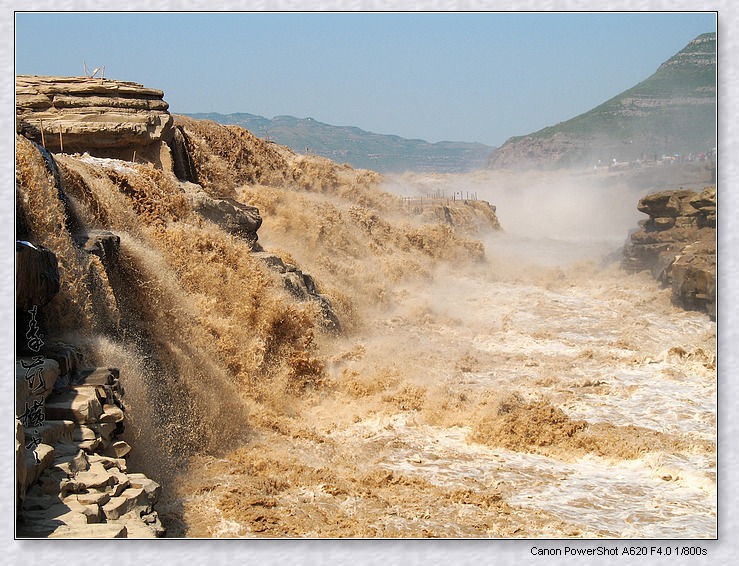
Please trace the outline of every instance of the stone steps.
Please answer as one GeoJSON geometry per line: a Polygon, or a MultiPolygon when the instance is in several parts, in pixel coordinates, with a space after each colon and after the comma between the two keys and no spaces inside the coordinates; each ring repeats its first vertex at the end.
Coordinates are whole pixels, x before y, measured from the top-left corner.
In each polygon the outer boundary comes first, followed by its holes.
{"type": "Polygon", "coordinates": [[[122,433],[125,417],[119,369],[103,367],[80,368],[80,360],[71,348],[59,347],[53,350],[54,359],[39,356],[19,358],[16,365],[16,458],[19,510],[16,535],[21,538],[150,538],[163,536],[165,532],[154,509],[161,492],[159,484],[140,473],[128,475],[125,458],[132,448],[117,436],[122,433]],[[62,388],[55,390],[62,370],[67,370],[62,388]],[[33,379],[28,377],[29,370],[35,372],[33,379]],[[36,405],[36,414],[30,411],[36,405]]]}
{"type": "Polygon", "coordinates": [[[125,459],[85,453],[80,447],[74,455],[55,455],[54,447],[43,445],[49,449],[44,451],[43,468],[40,473],[34,468],[28,476],[33,478],[29,485],[19,511],[16,535],[21,538],[55,537],[96,538],[125,537],[149,538],[162,537],[165,533],[154,507],[161,493],[160,485],[141,473],[128,474],[125,459]],[[110,525],[105,529],[99,528],[99,524],[110,525]]]}
{"type": "MultiPolygon", "coordinates": [[[[51,250],[25,241],[16,241],[16,364],[15,387],[16,428],[15,435],[16,500],[17,506],[16,535],[21,538],[77,538],[162,537],[165,533],[154,507],[161,491],[159,484],[141,474],[128,475],[126,459],[132,448],[119,437],[125,430],[124,390],[117,367],[86,367],[80,351],[72,345],[62,343],[46,344],[43,307],[53,299],[60,286],[57,258],[51,250]]],[[[119,236],[107,231],[95,230],[74,235],[82,251],[98,256],[106,270],[116,269],[120,243],[119,236]]],[[[53,157],[43,150],[47,164],[53,164],[53,157]]]]}

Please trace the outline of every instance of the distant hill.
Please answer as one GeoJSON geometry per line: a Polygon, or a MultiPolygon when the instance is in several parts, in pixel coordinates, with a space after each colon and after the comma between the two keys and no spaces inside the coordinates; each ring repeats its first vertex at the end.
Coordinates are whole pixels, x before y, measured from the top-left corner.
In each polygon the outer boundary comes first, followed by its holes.
{"type": "Polygon", "coordinates": [[[526,136],[512,137],[492,153],[488,164],[489,168],[550,168],[594,165],[599,159],[605,164],[614,159],[620,162],[633,161],[642,158],[651,159],[655,156],[709,152],[716,146],[716,33],[707,33],[699,36],[658,68],[654,74],[639,84],[584,114],[526,136]]]}
{"type": "Polygon", "coordinates": [[[247,113],[222,114],[218,113],[185,114],[196,119],[210,120],[225,125],[238,125],[258,136],[289,147],[300,154],[310,153],[323,156],[340,163],[347,163],[355,168],[371,169],[382,173],[419,172],[459,173],[484,168],[493,147],[478,143],[456,142],[445,141],[433,143],[418,139],[408,139],[393,135],[376,134],[356,127],[331,125],[308,118],[301,119],[291,116],[278,116],[271,119],[247,113]]]}

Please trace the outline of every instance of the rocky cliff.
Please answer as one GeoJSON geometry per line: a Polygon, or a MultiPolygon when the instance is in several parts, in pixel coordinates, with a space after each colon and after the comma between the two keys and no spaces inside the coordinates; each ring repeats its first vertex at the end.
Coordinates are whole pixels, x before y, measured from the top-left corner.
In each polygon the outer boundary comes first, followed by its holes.
{"type": "Polygon", "coordinates": [[[695,38],[686,47],[660,66],[651,77],[590,111],[569,120],[528,135],[515,137],[508,140],[490,156],[488,163],[489,168],[536,168],[545,169],[593,166],[600,161],[604,166],[615,160],[620,163],[661,160],[663,156],[679,155],[681,159],[706,159],[713,151],[716,145],[716,33],[707,33],[695,38]]]}
{"type": "Polygon", "coordinates": [[[172,166],[166,146],[174,136],[173,121],[162,91],[145,87],[137,83],[108,79],[79,77],[19,76],[16,79],[16,128],[18,132],[42,145],[52,152],[88,153],[94,156],[146,161],[172,166]]]}
{"type": "Polygon", "coordinates": [[[631,234],[625,247],[622,267],[628,271],[649,270],[655,278],[671,288],[675,302],[689,309],[702,310],[715,320],[716,311],[716,187],[707,187],[700,193],[690,190],[662,191],[645,196],[639,201],[638,209],[650,217],[640,222],[640,229],[631,234]]]}

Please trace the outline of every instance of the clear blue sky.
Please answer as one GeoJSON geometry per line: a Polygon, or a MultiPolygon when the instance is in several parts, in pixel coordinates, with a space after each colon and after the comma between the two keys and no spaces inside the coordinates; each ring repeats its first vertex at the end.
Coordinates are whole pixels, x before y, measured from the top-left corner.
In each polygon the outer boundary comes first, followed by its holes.
{"type": "Polygon", "coordinates": [[[28,13],[16,14],[16,74],[82,75],[84,61],[91,68],[105,66],[105,77],[137,82],[164,91],[172,113],[219,112],[246,112],[267,117],[290,115],[340,125],[350,125],[374,132],[428,140],[475,141],[497,146],[511,136],[529,133],[583,113],[650,76],[658,66],[700,34],[717,30],[715,13],[478,13],[168,13],[28,13]]]}

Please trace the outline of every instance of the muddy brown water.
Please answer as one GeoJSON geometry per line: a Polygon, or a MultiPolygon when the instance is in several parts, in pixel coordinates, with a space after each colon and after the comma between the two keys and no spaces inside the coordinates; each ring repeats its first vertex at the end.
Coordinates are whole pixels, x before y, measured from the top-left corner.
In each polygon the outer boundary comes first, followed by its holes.
{"type": "Polygon", "coordinates": [[[345,334],[333,337],[317,329],[315,305],[292,302],[275,273],[253,258],[245,244],[191,213],[176,181],[149,167],[116,161],[59,155],[68,198],[82,227],[113,229],[122,239],[119,266],[109,277],[98,260],[77,251],[64,227],[64,212],[42,161],[32,148],[20,146],[17,165],[21,197],[36,242],[56,250],[63,276],[62,292],[47,309],[60,338],[84,349],[88,363],[120,367],[128,410],[127,438],[134,447],[129,466],[163,483],[165,496],[157,507],[172,537],[242,537],[649,538],[707,538],[716,537],[716,324],[702,314],[673,307],[669,293],[646,274],[628,275],[603,259],[616,250],[637,218],[634,195],[624,191],[597,192],[588,178],[573,186],[567,179],[488,177],[402,179],[400,195],[437,188],[441,182],[449,195],[461,186],[496,204],[505,233],[479,234],[486,250],[443,227],[411,225],[392,216],[393,199],[374,192],[344,170],[332,182],[341,188],[299,189],[247,186],[233,195],[258,206],[264,217],[259,239],[265,247],[310,272],[342,318],[345,334]]]}
{"type": "MultiPolygon", "coordinates": [[[[588,260],[554,268],[511,263],[501,258],[503,265],[482,271],[437,272],[430,283],[399,288],[397,306],[377,316],[363,335],[331,342],[330,387],[310,398],[292,414],[276,415],[245,445],[220,457],[204,457],[192,461],[181,490],[187,537],[509,537],[708,538],[716,536],[716,375],[715,324],[702,314],[686,312],[671,305],[670,294],[645,274],[627,275],[614,266],[600,267],[588,260]]],[[[498,243],[515,251],[521,242],[498,243]]],[[[561,242],[569,254],[573,243],[561,242]]]]}

